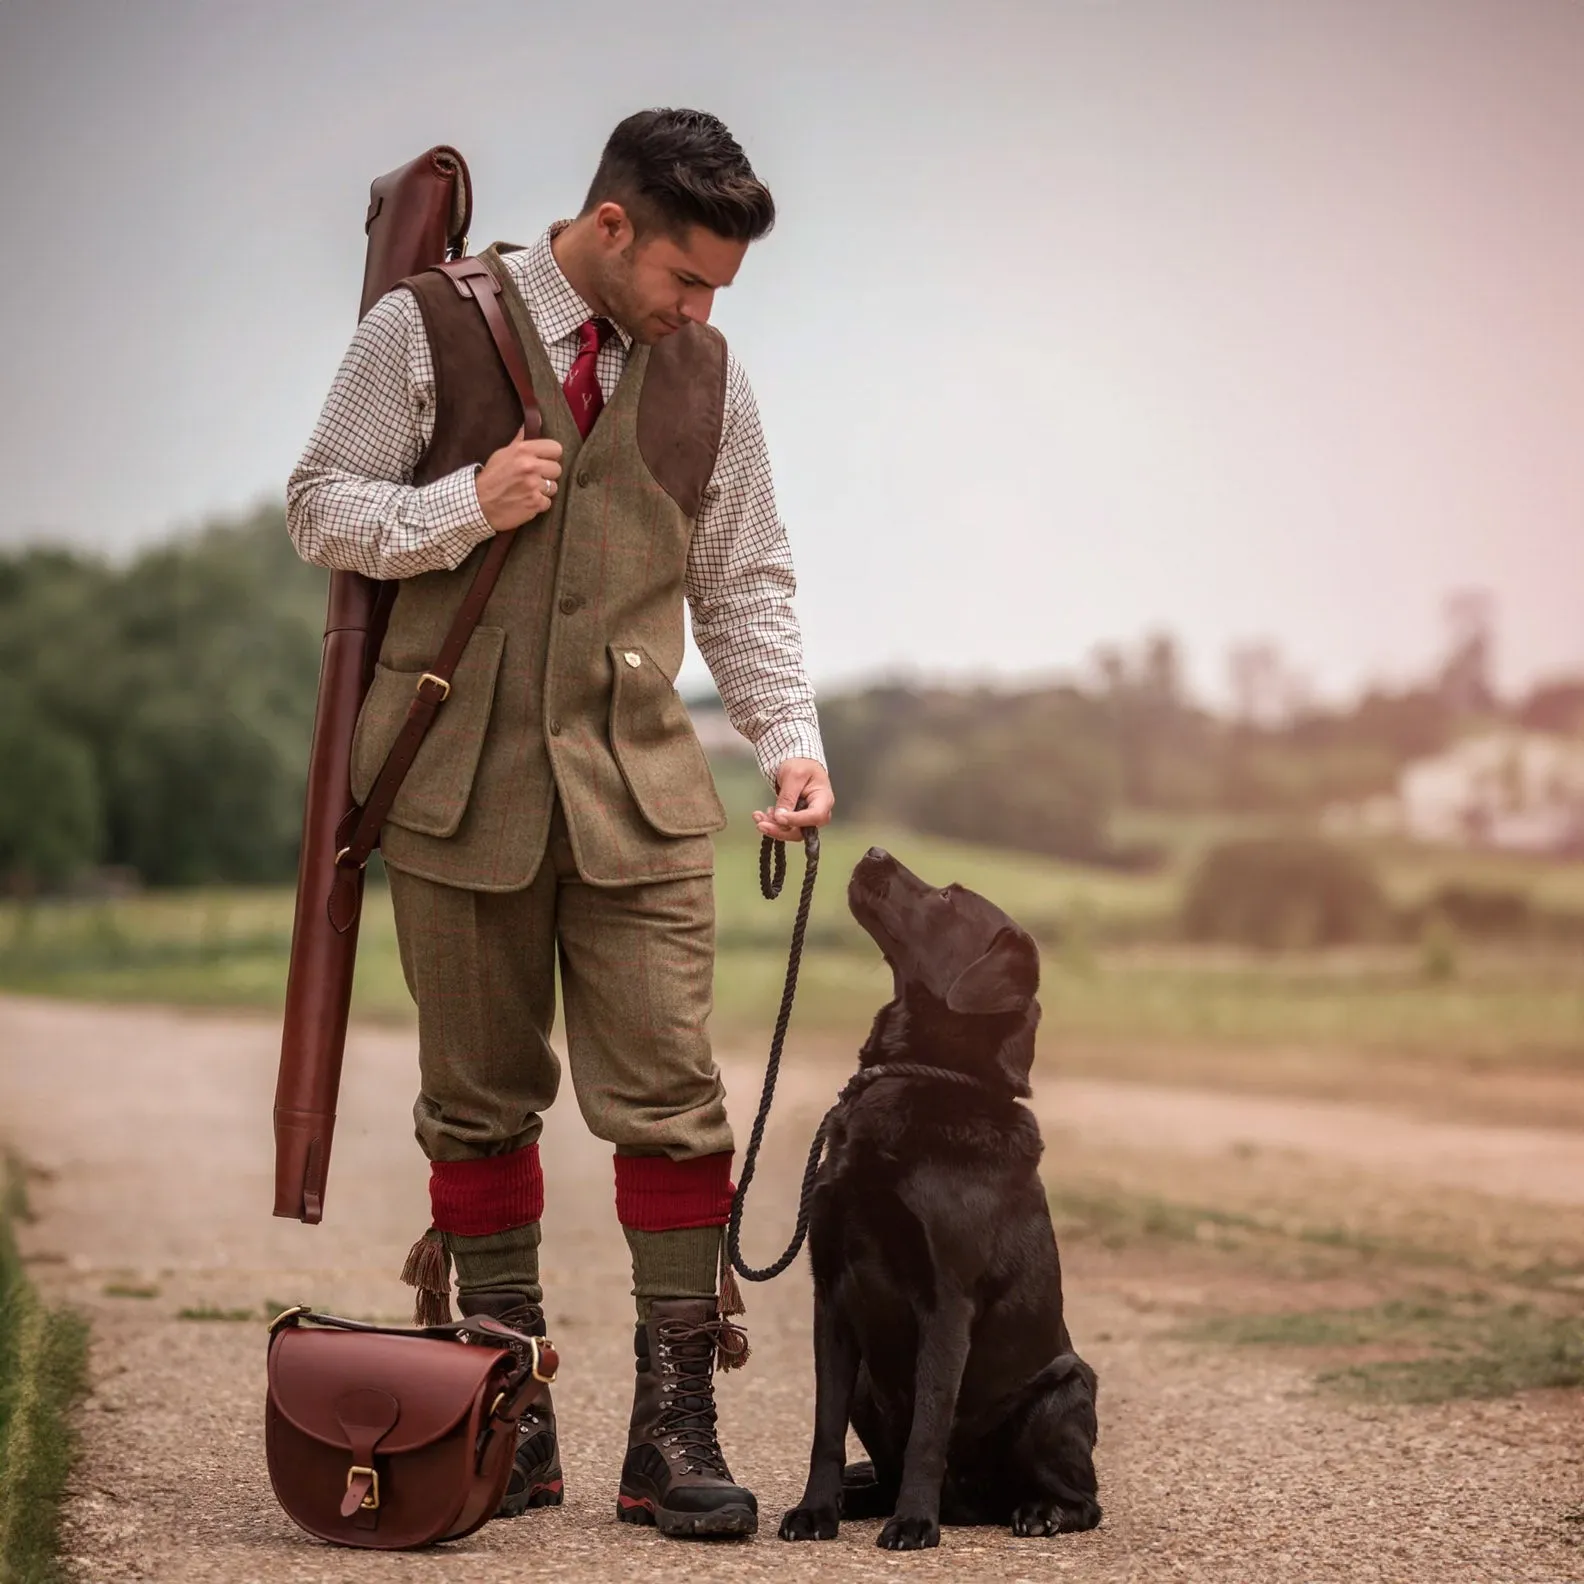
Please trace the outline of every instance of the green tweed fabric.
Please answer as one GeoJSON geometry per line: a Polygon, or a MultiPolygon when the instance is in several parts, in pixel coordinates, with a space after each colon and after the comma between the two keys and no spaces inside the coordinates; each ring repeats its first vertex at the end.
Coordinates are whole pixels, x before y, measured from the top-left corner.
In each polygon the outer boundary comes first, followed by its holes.
{"type": "Polygon", "coordinates": [[[716,1296],[724,1228],[700,1227],[649,1233],[631,1228],[623,1228],[631,1253],[634,1277],[633,1293],[640,1322],[649,1319],[653,1300],[671,1298],[708,1298],[716,1296]]]}
{"type": "Polygon", "coordinates": [[[560,1085],[561,1064],[551,1044],[558,958],[566,1022],[566,1049],[574,1093],[590,1132],[619,1148],[684,1160],[733,1150],[721,1079],[711,1055],[707,1024],[712,1005],[714,938],[713,880],[706,875],[621,888],[592,886],[581,880],[558,804],[552,810],[546,860],[528,888],[506,893],[465,890],[391,870],[390,885],[402,963],[419,1012],[420,1091],[414,1110],[417,1137],[430,1159],[455,1161],[502,1153],[534,1143],[560,1085]]]}
{"type": "MultiPolygon", "coordinates": [[[[564,446],[562,484],[549,511],[522,527],[441,709],[400,790],[381,838],[387,866],[423,879],[484,892],[516,891],[534,879],[546,851],[552,805],[559,789],[578,872],[590,884],[617,887],[711,873],[714,853],[708,835],[726,823],[708,764],[674,684],[684,653],[684,579],[694,522],[656,480],[639,449],[638,426],[649,348],[634,347],[619,384],[587,439],[581,439],[529,313],[509,274],[486,252],[504,287],[501,301],[523,347],[544,418],[544,435],[564,446]]],[[[353,745],[352,789],[363,801],[485,552],[482,545],[458,568],[403,579],[353,745]]]]}
{"type": "Polygon", "coordinates": [[[520,1292],[528,1302],[539,1304],[543,1298],[539,1272],[540,1224],[536,1222],[501,1232],[477,1236],[444,1233],[445,1243],[455,1269],[461,1313],[468,1313],[467,1297],[471,1292],[489,1289],[510,1289],[520,1292]]]}

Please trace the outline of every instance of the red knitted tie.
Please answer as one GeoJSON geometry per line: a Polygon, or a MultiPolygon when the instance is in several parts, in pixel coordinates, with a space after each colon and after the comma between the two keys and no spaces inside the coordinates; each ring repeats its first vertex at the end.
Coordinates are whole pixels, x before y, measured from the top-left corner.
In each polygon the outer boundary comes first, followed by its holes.
{"type": "Polygon", "coordinates": [[[579,326],[579,349],[563,386],[566,399],[581,435],[586,439],[603,407],[604,397],[597,375],[597,362],[600,349],[611,328],[609,321],[595,316],[579,326]]]}

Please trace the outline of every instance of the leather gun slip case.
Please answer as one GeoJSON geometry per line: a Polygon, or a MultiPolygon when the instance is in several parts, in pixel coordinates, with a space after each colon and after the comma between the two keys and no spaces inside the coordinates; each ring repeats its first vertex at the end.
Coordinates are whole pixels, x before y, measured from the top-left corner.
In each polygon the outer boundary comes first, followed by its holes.
{"type": "MultiPolygon", "coordinates": [[[[315,723],[312,736],[274,1118],[276,1148],[275,1215],[317,1224],[322,1216],[354,971],[363,884],[363,868],[336,862],[357,812],[349,785],[352,734],[381,645],[396,586],[353,573],[331,572],[315,723]]],[[[471,186],[466,164],[454,148],[438,146],[373,182],[366,224],[368,238],[360,317],[398,281],[466,252],[466,232],[471,216],[471,186]]]]}

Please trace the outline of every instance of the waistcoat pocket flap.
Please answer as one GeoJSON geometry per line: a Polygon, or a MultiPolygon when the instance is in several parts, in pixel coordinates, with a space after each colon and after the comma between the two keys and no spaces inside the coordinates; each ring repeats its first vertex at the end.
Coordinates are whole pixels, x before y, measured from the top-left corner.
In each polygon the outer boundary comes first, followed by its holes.
{"type": "MultiPolygon", "coordinates": [[[[466,810],[491,714],[505,640],[504,628],[480,626],[473,631],[452,679],[451,692],[438,711],[390,810],[389,823],[425,835],[443,838],[455,835],[466,810]]],[[[359,804],[365,800],[409,710],[422,670],[398,670],[379,664],[361,710],[352,747],[352,792],[359,804]]]]}
{"type": "Polygon", "coordinates": [[[612,681],[609,732],[613,754],[634,800],[647,823],[663,836],[703,835],[724,828],[726,820],[709,765],[681,698],[666,674],[641,644],[614,644],[609,647],[612,681]]]}

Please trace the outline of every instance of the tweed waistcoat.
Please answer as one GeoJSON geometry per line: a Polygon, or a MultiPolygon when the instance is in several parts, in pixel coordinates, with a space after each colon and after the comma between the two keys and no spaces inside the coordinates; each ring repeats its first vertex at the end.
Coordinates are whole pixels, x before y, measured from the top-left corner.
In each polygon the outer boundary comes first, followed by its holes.
{"type": "MultiPolygon", "coordinates": [[[[530,884],[544,855],[554,797],[560,793],[580,876],[592,884],[625,885],[711,872],[711,833],[726,823],[708,764],[674,684],[684,651],[684,577],[693,525],[718,452],[724,413],[726,362],[724,339],[708,326],[689,326],[652,347],[633,346],[621,379],[586,439],[580,436],[527,309],[496,247],[480,255],[503,284],[502,304],[526,357],[548,437],[563,445],[561,485],[550,509],[516,531],[516,541],[453,678],[453,686],[393,805],[380,842],[387,864],[465,890],[510,891],[530,884]]],[[[521,410],[478,308],[441,273],[427,272],[403,283],[419,304],[435,367],[435,431],[413,479],[420,484],[486,459],[521,428],[521,410]]],[[[353,744],[353,795],[363,801],[484,554],[482,544],[455,570],[403,579],[353,744]]]]}

